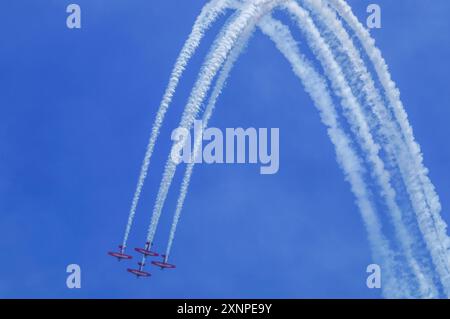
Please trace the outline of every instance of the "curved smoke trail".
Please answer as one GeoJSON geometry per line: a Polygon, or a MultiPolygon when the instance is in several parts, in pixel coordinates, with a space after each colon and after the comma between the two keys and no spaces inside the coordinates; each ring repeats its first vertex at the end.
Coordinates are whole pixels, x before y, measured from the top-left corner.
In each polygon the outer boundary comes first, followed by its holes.
{"type": "MultiPolygon", "coordinates": [[[[301,80],[306,90],[313,99],[314,103],[319,111],[323,122],[328,128],[328,133],[335,147],[338,161],[351,185],[363,217],[375,255],[382,260],[388,271],[386,278],[388,278],[385,290],[388,296],[396,296],[394,287],[399,287],[399,283],[395,283],[396,279],[394,275],[395,268],[392,254],[387,241],[383,236],[377,214],[372,204],[363,180],[363,171],[356,153],[352,148],[348,138],[339,126],[335,109],[325,81],[314,69],[305,57],[301,55],[293,38],[288,28],[278,21],[267,16],[262,19],[259,25],[263,32],[271,38],[279,49],[291,64],[294,72],[301,80]]],[[[223,69],[212,94],[203,118],[205,128],[212,113],[214,106],[235,61],[248,39],[244,39],[235,49],[235,54],[230,55],[229,59],[223,69]]],[[[166,255],[169,256],[176,229],[187,192],[194,164],[190,163],[187,168],[184,176],[170,234],[166,255]]],[[[401,295],[410,295],[408,288],[404,287],[401,295]]],[[[196,141],[197,148],[200,141],[196,141]]]]}
{"type": "MultiPolygon", "coordinates": [[[[200,106],[204,99],[216,74],[223,64],[225,60],[242,33],[247,28],[252,28],[259,18],[266,13],[271,11],[276,6],[287,0],[254,0],[245,4],[239,14],[223,34],[212,52],[208,55],[208,59],[204,64],[189,99],[182,116],[179,127],[186,130],[190,129],[200,110],[200,106]]],[[[153,240],[165,200],[175,173],[177,164],[172,160],[171,155],[169,155],[155,203],[147,236],[147,242],[153,242],[153,240]]]]}
{"type": "Polygon", "coordinates": [[[213,0],[205,5],[202,10],[195,23],[187,41],[186,41],[176,62],[170,77],[169,83],[164,94],[153,125],[150,138],[147,146],[138,181],[130,209],[124,236],[122,247],[126,248],[128,239],[132,226],[137,207],[148,171],[155,144],[166,113],[168,109],[180,79],[189,61],[199,45],[206,31],[224,11],[229,4],[228,0],[213,0]]]}
{"type": "MultiPolygon", "coordinates": [[[[247,30],[243,33],[227,59],[216,82],[215,86],[212,92],[202,119],[203,128],[206,129],[210,118],[214,110],[217,101],[222,92],[234,64],[241,54],[245,47],[254,30],[253,28],[247,30]]],[[[187,166],[180,188],[180,193],[174,215],[172,225],[170,230],[168,242],[166,250],[166,259],[168,259],[170,254],[171,249],[182,210],[189,186],[195,163],[195,161],[191,161],[187,166]]],[[[193,158],[197,158],[199,151],[201,150],[202,136],[197,135],[194,143],[193,158]]]]}
{"type": "Polygon", "coordinates": [[[406,249],[406,256],[414,274],[420,285],[420,296],[428,296],[430,292],[435,290],[432,283],[427,281],[417,262],[413,256],[405,242],[409,237],[407,232],[403,226],[401,219],[401,212],[395,201],[395,192],[390,181],[391,177],[379,155],[380,147],[375,141],[370,131],[370,127],[361,107],[353,93],[351,88],[344,75],[342,68],[337,62],[330,48],[314,24],[308,12],[301,7],[295,2],[290,2],[286,7],[305,35],[310,47],[321,63],[324,70],[331,82],[333,88],[336,93],[341,99],[341,103],[346,117],[351,129],[364,152],[367,160],[372,167],[372,173],[382,191],[381,194],[385,199],[394,220],[396,228],[404,248],[406,249]]]}
{"type": "Polygon", "coordinates": [[[327,0],[334,8],[355,33],[369,58],[375,67],[375,71],[383,87],[392,112],[399,126],[408,150],[408,157],[402,156],[397,157],[411,202],[415,211],[420,229],[432,258],[447,296],[450,297],[450,273],[449,269],[450,259],[450,239],[446,234],[447,225],[440,215],[441,207],[439,198],[432,183],[427,175],[428,171],[423,164],[423,157],[420,148],[414,137],[412,128],[409,123],[408,118],[400,98],[400,93],[389,72],[388,67],[379,49],[375,46],[375,42],[367,31],[353,14],[350,6],[344,0],[327,0]]]}
{"type": "Polygon", "coordinates": [[[328,134],[335,148],[338,161],[354,194],[369,236],[369,241],[374,252],[375,260],[379,260],[387,269],[387,282],[384,293],[389,297],[410,295],[410,291],[403,279],[396,278],[396,264],[393,258],[393,254],[386,239],[383,234],[376,210],[370,199],[370,193],[364,181],[364,170],[361,165],[361,161],[353,148],[349,138],[338,124],[338,117],[329,92],[325,79],[316,72],[311,64],[298,50],[297,45],[288,28],[278,21],[268,18],[261,26],[263,32],[270,37],[280,51],[290,63],[294,72],[300,79],[306,91],[311,97],[321,116],[322,121],[328,129],[328,134]],[[395,290],[399,287],[403,288],[400,292],[395,290]]]}
{"type": "MultiPolygon", "coordinates": [[[[324,34],[334,33],[339,43],[330,39],[332,46],[342,48],[347,55],[351,65],[351,70],[346,75],[356,82],[361,78],[362,84],[361,90],[367,98],[368,110],[373,112],[378,123],[370,123],[371,117],[366,115],[371,127],[378,127],[382,138],[378,138],[382,143],[381,145],[386,151],[388,158],[398,158],[398,151],[404,148],[404,144],[397,134],[398,130],[393,123],[369,72],[366,67],[358,51],[341,23],[330,9],[320,0],[303,0],[306,6],[325,26],[327,30],[324,34]]],[[[389,180],[385,179],[379,181],[383,196],[386,200],[386,204],[395,228],[397,237],[407,261],[413,272],[418,282],[421,296],[437,297],[438,293],[433,283],[433,274],[419,264],[418,260],[414,257],[413,246],[417,239],[413,238],[403,221],[402,212],[396,201],[396,193],[390,184],[389,180]]]]}
{"type": "MultiPolygon", "coordinates": [[[[206,30],[228,6],[239,4],[239,12],[224,29],[211,49],[206,59],[182,116],[180,127],[189,130],[195,119],[217,73],[222,69],[212,93],[203,119],[208,121],[233,65],[251,34],[256,23],[273,40],[280,51],[286,58],[312,98],[331,139],[335,147],[336,155],[354,194],[368,232],[375,259],[382,262],[388,278],[384,286],[384,294],[391,297],[436,297],[438,293],[433,281],[433,274],[423,263],[424,252],[413,251],[414,234],[408,231],[401,209],[396,200],[397,193],[392,184],[392,176],[388,169],[400,174],[416,216],[418,224],[446,295],[450,297],[450,277],[449,264],[450,240],[446,232],[447,226],[440,215],[441,207],[438,196],[423,164],[423,156],[415,139],[402,104],[399,91],[392,80],[385,62],[369,33],[356,18],[344,0],[296,0],[303,4],[326,31],[322,35],[308,12],[293,0],[251,0],[241,3],[237,0],[224,1],[212,1],[205,6],[195,25],[190,37],[178,59],[155,121],[131,209],[124,240],[125,247],[156,139],[164,117],[182,73],[206,30]],[[414,276],[418,287],[405,280],[388,242],[382,232],[382,227],[365,181],[362,164],[348,137],[340,127],[335,109],[326,82],[299,51],[288,27],[266,15],[281,4],[292,16],[305,36],[311,49],[321,64],[335,94],[340,100],[344,115],[361,149],[388,209],[406,265],[414,276]],[[337,13],[355,34],[374,67],[388,103],[387,108],[360,54],[336,14],[337,13]],[[383,161],[380,154],[381,149],[386,152],[388,167],[383,161]]],[[[177,165],[169,156],[153,210],[146,240],[152,243],[157,226],[177,165]]],[[[194,165],[187,167],[181,187],[167,248],[166,257],[170,253],[176,228],[187,192],[194,165]]],[[[198,152],[200,141],[195,140],[194,155],[198,152]]]]}

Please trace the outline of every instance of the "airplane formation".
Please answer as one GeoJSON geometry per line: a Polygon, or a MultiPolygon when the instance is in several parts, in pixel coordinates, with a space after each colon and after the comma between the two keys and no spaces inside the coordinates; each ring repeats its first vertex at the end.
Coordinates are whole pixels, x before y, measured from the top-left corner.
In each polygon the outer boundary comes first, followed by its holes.
{"type": "MultiPolygon", "coordinates": [[[[151,250],[152,244],[147,241],[144,248],[135,248],[135,251],[143,255],[143,258],[141,262],[138,262],[138,269],[128,268],[127,269],[128,272],[136,276],[137,278],[142,277],[150,277],[151,275],[150,273],[144,270],[146,264],[145,262],[148,257],[158,257],[158,256],[162,257],[162,261],[151,261],[151,264],[155,266],[160,268],[161,270],[166,269],[172,269],[176,268],[176,266],[167,262],[167,258],[165,254],[160,254],[151,250]]],[[[117,258],[118,261],[125,260],[129,260],[133,258],[132,256],[125,253],[125,247],[120,244],[118,252],[108,252],[108,255],[117,258]]]]}

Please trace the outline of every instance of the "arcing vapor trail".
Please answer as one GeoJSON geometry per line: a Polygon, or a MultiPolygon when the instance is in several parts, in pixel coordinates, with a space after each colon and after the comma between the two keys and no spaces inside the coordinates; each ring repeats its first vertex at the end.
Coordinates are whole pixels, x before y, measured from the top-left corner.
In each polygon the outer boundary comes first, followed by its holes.
{"type": "MultiPolygon", "coordinates": [[[[362,86],[362,91],[367,98],[368,109],[374,113],[375,117],[378,121],[375,123],[370,123],[372,118],[368,113],[366,117],[370,126],[375,128],[379,126],[381,136],[380,141],[387,154],[389,160],[391,158],[398,160],[402,158],[399,154],[404,147],[404,143],[398,133],[398,129],[393,122],[371,77],[358,51],[343,26],[334,13],[324,4],[322,0],[303,0],[306,6],[325,26],[328,32],[322,34],[327,34],[334,33],[337,39],[327,37],[332,47],[341,47],[347,55],[351,65],[350,72],[345,73],[347,77],[351,78],[353,82],[358,82],[361,78],[362,86]]],[[[414,243],[421,239],[412,238],[411,234],[403,221],[402,212],[396,201],[396,193],[387,178],[377,179],[395,228],[397,237],[406,259],[418,283],[420,297],[438,297],[438,292],[433,282],[433,274],[426,267],[422,267],[414,256],[413,249],[414,243]]],[[[419,257],[423,258],[425,257],[422,253],[419,257]]]]}
{"type": "Polygon", "coordinates": [[[199,45],[206,31],[224,11],[228,5],[228,0],[213,0],[204,6],[193,27],[188,39],[185,43],[172,71],[169,82],[163,97],[154,122],[144,158],[130,210],[123,241],[123,249],[127,246],[128,237],[132,227],[135,214],[142,190],[148,171],[155,144],[166,113],[168,109],[180,79],[189,61],[199,45]]]}
{"type": "MultiPolygon", "coordinates": [[[[352,148],[349,140],[338,124],[337,115],[324,79],[318,74],[307,60],[301,55],[293,38],[288,28],[278,21],[266,15],[259,24],[263,32],[271,38],[279,49],[291,64],[295,74],[300,78],[306,90],[311,96],[321,115],[322,120],[327,127],[330,138],[335,146],[338,160],[342,167],[356,197],[358,205],[361,210],[363,217],[376,258],[382,259],[387,270],[386,283],[385,293],[390,296],[395,296],[395,287],[399,286],[394,274],[395,267],[391,252],[387,242],[382,233],[379,221],[375,210],[369,198],[368,191],[363,180],[362,168],[356,152],[352,148]]],[[[214,108],[217,99],[227,78],[233,64],[238,57],[248,37],[243,37],[228,59],[215,86],[203,118],[203,124],[206,126],[214,108]]],[[[177,225],[189,184],[194,164],[189,164],[184,176],[171,230],[166,255],[169,256],[177,225]]],[[[402,296],[411,294],[405,286],[402,292],[402,296]]],[[[200,141],[196,140],[194,155],[197,153],[200,141]]]]}
{"type": "Polygon", "coordinates": [[[260,24],[262,31],[270,37],[280,51],[290,63],[294,72],[301,80],[305,89],[312,99],[321,116],[322,121],[327,127],[329,137],[334,145],[338,161],[345,174],[347,180],[351,185],[351,189],[355,196],[366,227],[376,260],[380,260],[387,270],[385,294],[390,297],[410,295],[410,291],[401,278],[396,278],[395,273],[396,266],[391,249],[381,230],[381,225],[374,207],[371,202],[369,192],[364,181],[364,170],[361,166],[361,162],[348,137],[338,123],[338,117],[329,92],[325,79],[318,74],[307,60],[299,51],[296,43],[287,27],[281,23],[269,17],[265,17],[260,24]],[[399,292],[398,287],[403,287],[399,292]]]}
{"type": "Polygon", "coordinates": [[[431,254],[435,266],[446,294],[450,298],[450,273],[449,269],[450,259],[450,240],[446,232],[447,226],[440,216],[441,206],[433,185],[427,175],[428,171],[423,164],[423,158],[420,147],[414,138],[413,131],[400,98],[400,93],[391,77],[386,63],[383,58],[379,49],[375,46],[375,42],[367,31],[356,18],[345,1],[341,0],[327,0],[334,8],[355,33],[372,63],[383,87],[392,112],[401,129],[402,134],[408,150],[407,158],[400,154],[399,163],[402,167],[405,182],[408,193],[418,220],[419,227],[424,237],[427,247],[431,254]]]}
{"type": "MultiPolygon", "coordinates": [[[[197,116],[203,101],[217,72],[222,66],[225,60],[242,33],[248,28],[252,28],[261,16],[270,11],[279,4],[285,2],[284,0],[254,0],[246,3],[234,21],[228,25],[227,30],[222,34],[213,51],[209,55],[203,66],[196,83],[192,91],[188,102],[183,113],[179,128],[189,130],[197,116]]],[[[176,170],[176,163],[172,161],[171,155],[169,155],[154,207],[151,220],[148,231],[147,242],[152,242],[154,237],[163,206],[174,175],[176,170]]]]}
{"type": "MultiPolygon", "coordinates": [[[[220,73],[210,97],[202,119],[203,128],[206,129],[215,107],[217,101],[222,92],[234,64],[241,54],[253,32],[255,28],[247,28],[243,33],[227,59],[220,73]]],[[[169,236],[166,252],[166,259],[168,259],[170,254],[178,223],[180,218],[184,203],[188,190],[193,171],[195,165],[195,161],[191,161],[187,166],[181,185],[178,199],[169,236]]],[[[196,158],[201,150],[202,136],[197,134],[194,143],[193,159],[196,158]]]]}
{"type": "MultiPolygon", "coordinates": [[[[394,212],[393,217],[397,218],[401,211],[395,212],[398,208],[395,202],[395,192],[391,185],[389,172],[385,169],[384,164],[379,155],[380,146],[374,140],[370,130],[369,125],[363,112],[361,106],[353,94],[351,88],[346,80],[341,67],[336,61],[329,46],[328,46],[315,26],[308,12],[294,2],[290,2],[286,7],[293,16],[300,28],[305,34],[311,48],[321,63],[331,83],[334,90],[341,99],[341,103],[344,113],[357,140],[363,150],[368,161],[372,167],[373,174],[387,202],[389,209],[394,212]]],[[[417,266],[417,262],[409,254],[410,259],[408,261],[412,268],[414,274],[421,285],[420,295],[426,293],[427,297],[430,289],[423,280],[424,276],[417,266]]],[[[397,222],[397,226],[402,225],[397,222]]]]}
{"type": "MultiPolygon", "coordinates": [[[[392,184],[392,173],[401,177],[422,234],[445,292],[450,298],[450,240],[446,233],[446,225],[440,215],[441,206],[433,185],[428,177],[419,146],[415,140],[400,98],[400,94],[389,73],[387,65],[369,34],[353,14],[345,0],[212,0],[202,10],[176,62],[155,120],[131,207],[123,243],[125,249],[157,137],[166,113],[182,74],[208,28],[228,8],[237,10],[218,36],[206,58],[182,115],[179,128],[190,130],[217,74],[220,71],[203,116],[203,125],[206,127],[233,66],[257,25],[268,35],[289,62],[296,76],[300,79],[315,105],[334,145],[337,159],[354,194],[366,228],[375,259],[383,265],[383,292],[386,297],[436,297],[439,293],[434,284],[434,273],[428,269],[425,260],[429,256],[423,251],[413,251],[414,243],[419,240],[409,228],[416,226],[405,222],[403,213],[397,201],[397,193],[392,184]],[[331,85],[333,92],[339,100],[345,117],[360,149],[356,150],[340,123],[337,111],[333,103],[326,81],[300,51],[288,27],[270,16],[270,12],[279,5],[283,5],[304,34],[309,46],[319,61],[331,85]],[[369,175],[362,164],[367,164],[388,209],[404,261],[398,259],[383,232],[381,223],[365,177],[369,175]],[[340,15],[344,21],[355,34],[373,64],[385,96],[380,93],[358,50],[336,14],[340,15]],[[383,161],[380,154],[381,149],[386,153],[387,167],[383,161]],[[321,30],[315,24],[308,11],[312,13],[321,30]],[[415,280],[411,283],[409,275],[413,275],[415,280]],[[408,273],[402,271],[406,266],[408,273]]],[[[166,165],[153,210],[146,241],[153,242],[160,216],[177,167],[170,156],[175,150],[175,142],[166,165]]],[[[167,246],[166,260],[170,253],[178,223],[195,163],[189,163],[183,178],[167,246]]],[[[194,145],[194,159],[200,149],[201,136],[197,136],[194,145]]]]}
{"type": "MultiPolygon", "coordinates": [[[[349,139],[338,123],[338,117],[325,81],[314,69],[311,64],[298,51],[295,41],[290,33],[289,29],[278,21],[267,18],[260,25],[264,33],[268,35],[275,43],[277,47],[285,57],[291,64],[294,72],[301,80],[305,89],[311,97],[321,116],[322,122],[328,127],[328,134],[335,148],[338,161],[345,174],[346,178],[351,185],[351,188],[356,198],[367,230],[369,235],[369,239],[375,255],[375,260],[381,260],[387,271],[385,293],[386,295],[391,297],[398,296],[399,291],[394,288],[402,287],[403,283],[398,282],[398,278],[395,278],[395,263],[388,242],[383,235],[376,211],[370,199],[369,192],[364,181],[363,170],[360,160],[356,152],[352,147],[349,139]]],[[[404,286],[399,295],[409,295],[408,287],[404,286]]]]}

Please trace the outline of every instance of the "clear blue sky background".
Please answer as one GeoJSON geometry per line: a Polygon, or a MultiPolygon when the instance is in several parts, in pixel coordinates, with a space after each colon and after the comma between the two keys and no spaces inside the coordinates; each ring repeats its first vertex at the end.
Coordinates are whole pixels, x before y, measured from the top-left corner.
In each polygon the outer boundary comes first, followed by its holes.
{"type": "MultiPolygon", "coordinates": [[[[281,134],[280,172],[276,175],[262,177],[257,166],[245,165],[197,166],[173,250],[172,260],[179,267],[174,271],[153,270],[154,276],[148,280],[137,280],[125,272],[126,267],[135,263],[118,263],[105,254],[121,242],[130,203],[153,119],[174,62],[204,1],[76,0],[82,9],[82,30],[68,30],[65,25],[67,1],[57,0],[2,1],[0,16],[0,297],[121,298],[258,297],[293,298],[316,297],[380,297],[380,290],[367,290],[365,267],[372,262],[366,235],[352,195],[336,163],[334,151],[312,103],[272,43],[258,32],[237,64],[211,123],[215,127],[279,127],[281,134]],[[73,262],[82,267],[82,289],[66,289],[66,266],[73,262]]],[[[450,189],[449,106],[450,44],[448,40],[450,2],[446,0],[378,1],[383,10],[383,29],[372,31],[402,92],[402,96],[444,208],[443,217],[449,222],[450,189]]],[[[157,147],[129,246],[142,246],[165,159],[170,148],[169,135],[175,126],[207,49],[223,20],[210,33],[189,67],[174,102],[157,147]]],[[[164,247],[178,189],[176,182],[165,209],[155,243],[157,249],[164,247]]],[[[349,1],[360,19],[365,19],[368,0],[349,1]]]]}

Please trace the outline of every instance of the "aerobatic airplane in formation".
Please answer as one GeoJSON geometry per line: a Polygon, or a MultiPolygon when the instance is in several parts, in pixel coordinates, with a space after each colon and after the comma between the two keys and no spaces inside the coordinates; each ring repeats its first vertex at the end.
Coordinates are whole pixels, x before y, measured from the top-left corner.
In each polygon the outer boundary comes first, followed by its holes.
{"type": "Polygon", "coordinates": [[[144,270],[145,263],[141,262],[139,262],[138,261],[139,269],[132,269],[128,268],[127,271],[135,275],[136,275],[137,278],[142,277],[148,277],[152,275],[144,270]]]}
{"type": "Polygon", "coordinates": [[[176,266],[172,264],[167,263],[167,260],[166,255],[161,255],[162,258],[163,256],[163,261],[152,261],[151,263],[155,266],[160,267],[161,270],[166,269],[172,269],[176,268],[176,266]]]}
{"type": "MultiPolygon", "coordinates": [[[[151,250],[152,243],[146,241],[144,248],[135,248],[135,251],[143,255],[143,261],[138,263],[139,267],[138,269],[128,268],[127,267],[127,271],[132,274],[136,275],[137,278],[142,277],[149,277],[152,275],[148,272],[144,271],[145,263],[145,259],[148,257],[155,257],[160,256],[164,259],[161,261],[152,261],[151,264],[160,268],[161,270],[166,269],[172,269],[176,268],[176,266],[167,262],[167,258],[166,255],[157,253],[157,252],[151,250]]],[[[127,260],[132,259],[132,256],[125,254],[125,248],[123,245],[119,245],[119,252],[108,252],[108,255],[117,258],[120,262],[122,259],[127,260]]]]}
{"type": "Polygon", "coordinates": [[[118,246],[120,251],[118,252],[108,252],[109,255],[114,257],[118,259],[118,261],[121,261],[123,259],[127,259],[125,260],[132,259],[132,256],[125,254],[125,248],[121,245],[120,245],[118,246]]]}
{"type": "Polygon", "coordinates": [[[145,248],[135,248],[135,252],[136,251],[142,254],[147,257],[148,256],[154,257],[159,256],[159,254],[150,250],[150,247],[153,245],[149,242],[146,242],[145,248]]]}

